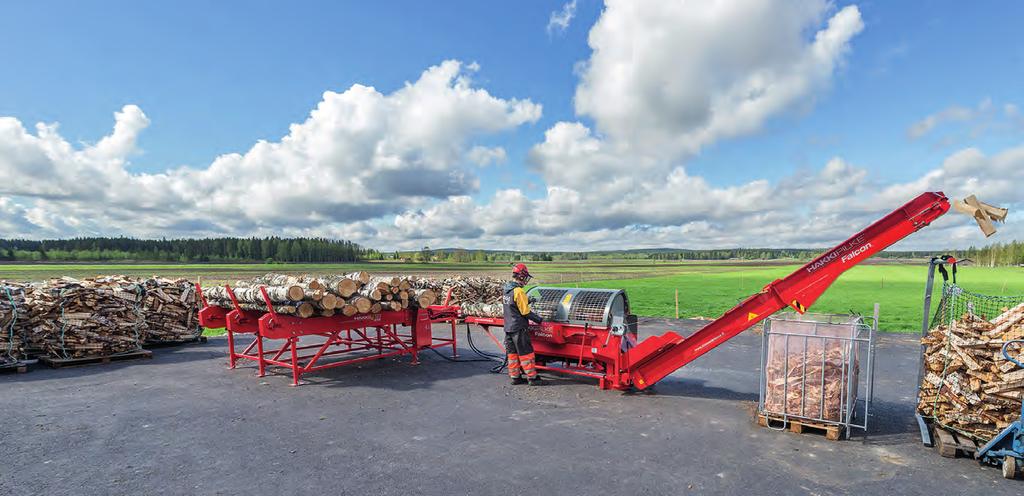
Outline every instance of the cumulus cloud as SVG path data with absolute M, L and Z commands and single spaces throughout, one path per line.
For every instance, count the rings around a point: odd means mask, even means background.
M 259 141 L 247 151 L 219 156 L 206 168 L 183 167 L 156 174 L 137 174 L 127 171 L 128 160 L 135 154 L 138 135 L 150 122 L 140 108 L 129 104 L 115 114 L 114 131 L 94 144 L 75 147 L 60 136 L 57 124 L 38 124 L 33 135 L 16 118 L 0 118 L 0 199 L 21 209 L 4 208 L 3 216 L 24 218 L 45 233 L 64 234 L 124 232 L 142 235 L 180 230 L 187 234 L 271 232 L 280 227 L 331 230 L 342 224 L 362 222 L 421 206 L 432 200 L 476 192 L 480 181 L 462 164 L 504 161 L 504 149 L 470 146 L 475 137 L 505 131 L 540 119 L 541 106 L 528 100 L 498 98 L 473 85 L 471 77 L 478 67 L 447 60 L 424 71 L 418 79 L 387 95 L 369 86 L 355 85 L 341 93 L 328 91 L 306 120 L 290 126 L 288 134 L 278 141 Z
M 628 144 L 632 149 L 655 148 L 670 154 L 694 153 L 713 141 L 758 131 L 769 118 L 812 100 L 818 91 L 826 87 L 849 49 L 852 38 L 864 28 L 857 6 L 848 6 L 826 19 L 831 4 L 824 1 L 752 0 L 704 2 L 698 5 L 686 2 L 642 2 L 609 0 L 605 11 L 590 32 L 589 43 L 594 52 L 584 66 L 575 96 L 576 113 L 591 117 L 608 140 Z
M 549 21 L 546 28 L 548 33 L 551 34 L 555 32 L 563 32 L 567 29 L 575 15 L 577 4 L 577 0 L 571 0 L 563 5 L 561 9 L 554 11 L 550 14 Z

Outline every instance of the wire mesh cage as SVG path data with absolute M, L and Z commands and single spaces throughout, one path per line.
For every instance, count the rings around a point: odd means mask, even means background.
M 851 427 L 866 430 L 872 392 L 874 341 L 877 319 L 855 315 L 817 314 L 797 314 L 790 311 L 769 318 L 766 322 L 762 338 L 760 389 L 758 410 L 760 414 L 776 420 L 787 421 L 791 419 L 843 426 L 848 437 Z
M 1024 388 L 1020 368 L 1003 358 L 1003 345 L 1024 338 L 1024 296 L 987 295 L 969 291 L 955 284 L 945 283 L 942 288 L 942 297 L 922 339 L 922 356 L 920 365 L 917 413 L 920 421 L 930 423 L 982 443 L 987 442 L 1006 426 L 1019 419 Z M 1019 353 L 1020 348 L 1015 346 L 1010 351 Z
M 948 325 L 958 320 L 991 320 L 1004 314 L 1024 314 L 1024 295 L 1004 296 L 986 295 L 969 291 L 955 284 L 944 284 L 942 290 L 942 298 L 928 328 L 933 329 L 941 325 Z

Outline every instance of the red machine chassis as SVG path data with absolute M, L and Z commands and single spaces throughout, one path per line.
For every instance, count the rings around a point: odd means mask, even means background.
M 206 328 L 225 328 L 227 333 L 229 368 L 235 368 L 239 360 L 256 361 L 259 377 L 265 376 L 268 366 L 282 367 L 291 371 L 292 385 L 299 385 L 302 374 L 401 355 L 411 355 L 411 365 L 418 365 L 420 351 L 433 348 L 451 347 L 453 359 L 458 357 L 455 318 L 442 316 L 433 319 L 426 309 L 413 309 L 347 316 L 299 318 L 275 312 L 264 289 L 263 295 L 268 307 L 267 313 L 241 309 L 230 286 L 225 286 L 234 306 L 232 310 L 208 305 L 197 285 L 203 307 L 199 312 L 199 323 Z M 432 323 L 451 323 L 451 337 L 435 337 L 432 331 Z M 241 352 L 237 351 L 235 340 L 239 335 L 251 335 L 251 341 Z

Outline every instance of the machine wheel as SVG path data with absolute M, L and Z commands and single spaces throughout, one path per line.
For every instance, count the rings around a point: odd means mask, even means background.
M 1014 479 L 1016 474 L 1017 466 L 1016 458 L 1008 455 L 1009 456 L 1005 456 L 1002 465 L 1002 474 L 1004 478 L 1009 479 Z

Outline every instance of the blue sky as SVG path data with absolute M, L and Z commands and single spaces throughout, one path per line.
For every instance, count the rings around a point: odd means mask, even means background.
M 940 167 L 950 157 L 971 148 L 983 153 L 980 170 L 1008 166 L 987 164 L 1021 145 L 1024 129 L 1014 109 L 1023 104 L 1024 46 L 1017 31 L 1024 8 L 1017 2 L 807 2 L 810 13 L 784 5 L 767 5 L 780 16 L 805 16 L 789 34 L 800 37 L 806 50 L 837 13 L 856 11 L 860 28 L 845 33 L 845 50 L 836 53 L 825 69 L 813 69 L 805 91 L 764 115 L 753 129 L 724 132 L 684 151 L 663 140 L 648 146 L 617 135 L 610 117 L 629 110 L 609 108 L 631 92 L 598 87 L 615 74 L 599 73 L 596 48 L 587 41 L 602 16 L 650 18 L 600 1 L 578 0 L 566 29 L 549 28 L 549 21 L 567 2 L 8 2 L 0 6 L 0 44 L 7 48 L 0 75 L 0 116 L 12 118 L 31 135 L 36 122 L 59 123 L 59 137 L 82 151 L 111 133 L 114 112 L 137 105 L 148 124 L 132 135 L 131 152 L 117 159 L 129 175 L 157 175 L 183 165 L 201 172 L 223 153 L 245 154 L 258 141 L 281 142 L 293 124 L 305 121 L 329 91 L 343 93 L 357 83 L 389 96 L 447 59 L 480 66 L 464 72 L 474 88 L 502 102 L 525 99 L 543 109 L 537 117 L 489 130 L 469 128 L 459 135 L 460 148 L 502 147 L 507 160 L 478 168 L 461 155 L 439 166 L 447 172 L 468 170 L 479 186 L 410 200 L 395 212 L 371 209 L 364 219 L 328 211 L 353 205 L 332 205 L 288 226 L 268 217 L 221 225 L 208 219 L 195 231 L 168 231 L 137 226 L 172 226 L 166 219 L 99 218 L 105 199 L 73 195 L 79 217 L 68 225 L 44 221 L 40 199 L 48 194 L 23 186 L 0 191 L 0 225 L 25 237 L 95 234 L 202 236 L 223 234 L 319 234 L 351 237 L 376 247 L 405 247 L 427 242 L 471 247 L 566 247 L 560 222 L 540 220 L 517 230 L 485 216 L 508 200 L 495 195 L 513 188 L 534 203 L 509 215 L 532 216 L 538 209 L 552 209 L 553 196 L 545 187 L 564 186 L 584 197 L 622 197 L 622 192 L 589 188 L 577 179 L 557 180 L 531 153 L 556 124 L 578 122 L 600 138 L 601 146 L 626 146 L 631 152 L 615 152 L 621 170 L 610 172 L 579 157 L 581 174 L 593 173 L 595 182 L 631 175 L 635 162 L 653 161 L 650 185 L 676 169 L 707 182 L 709 198 L 736 196 L 736 190 L 754 180 L 775 184 L 793 176 L 811 176 L 838 157 L 854 175 L 864 172 L 863 184 L 842 194 L 864 198 L 898 184 L 910 184 Z M 580 203 L 560 214 L 593 246 L 671 245 L 699 247 L 765 242 L 763 235 L 739 236 L 748 227 L 717 213 L 659 217 L 650 223 L 641 215 L 610 214 L 602 219 L 580 213 L 601 205 Z M 673 70 L 705 55 L 682 43 L 653 44 L 633 55 L 667 61 L 660 83 L 669 96 L 681 86 L 702 81 L 701 73 L 720 70 L 713 59 L 673 80 Z M 776 66 L 759 66 L 757 60 L 718 77 L 705 94 L 712 98 L 759 70 L 793 71 L 782 56 Z M 703 6 L 694 1 L 666 16 L 663 25 L 637 29 L 695 30 L 686 26 Z M 595 90 L 603 95 L 582 112 L 574 100 L 590 61 Z M 803 237 L 790 231 L 767 244 L 801 245 L 841 235 L 836 231 Z M 651 223 L 660 236 L 639 242 L 606 240 Z M 921 243 L 965 244 L 966 230 L 936 234 Z M 457 228 L 441 222 L 434 230 L 401 228 L 405 224 L 428 226 L 440 215 L 463 216 Z M 636 35 L 609 31 L 603 46 L 607 54 Z M 470 196 L 478 211 L 446 210 L 453 197 Z M 910 128 L 929 116 L 943 115 L 932 128 L 913 138 Z M 191 204 L 190 222 L 215 216 L 210 205 Z M 874 213 L 840 214 L 843 228 L 862 223 Z M 785 214 L 777 205 L 757 211 L 763 224 Z M 49 156 L 54 171 L 79 167 Z M 33 165 L 8 159 L 11 175 Z M 1005 185 L 990 187 L 997 200 L 1015 203 L 1016 197 L 999 197 Z M 721 14 L 743 23 L 744 8 Z M 829 198 L 804 199 L 811 212 Z M 741 52 L 746 32 L 733 33 Z M 666 113 L 687 114 L 688 108 L 666 108 Z M 781 43 L 779 54 L 797 49 Z M 806 225 L 826 220 L 807 216 Z M 679 135 L 701 127 L 680 127 Z

